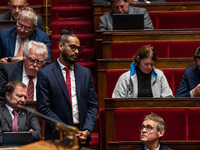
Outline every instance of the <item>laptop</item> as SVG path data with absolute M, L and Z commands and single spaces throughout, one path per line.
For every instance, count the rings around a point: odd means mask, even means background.
M 140 29 L 144 29 L 144 14 L 113 14 L 113 30 L 129 30 Z
M 29 144 L 31 143 L 31 132 L 27 131 L 23 132 L 3 132 L 2 141 L 2 146 L 17 146 Z

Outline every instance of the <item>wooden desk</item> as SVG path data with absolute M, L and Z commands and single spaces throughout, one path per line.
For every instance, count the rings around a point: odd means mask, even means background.
M 200 9 L 200 2 L 169 2 L 165 3 L 153 3 L 149 4 L 145 3 L 136 4 L 138 3 L 133 4 L 129 4 L 137 7 L 141 7 L 146 8 L 149 12 L 158 11 L 199 11 Z M 93 5 L 94 9 L 94 31 L 95 31 L 99 29 L 100 17 L 101 16 L 105 14 L 111 10 L 111 6 L 109 5 L 95 4 Z

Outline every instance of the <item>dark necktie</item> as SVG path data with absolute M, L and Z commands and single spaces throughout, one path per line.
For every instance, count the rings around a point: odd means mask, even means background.
M 18 132 L 18 118 L 17 111 L 13 110 L 12 112 L 14 116 L 12 124 L 12 132 Z
M 33 78 L 35 77 L 31 76 L 28 76 L 29 80 L 28 85 L 28 90 L 27 88 L 28 94 L 28 98 L 26 99 L 30 99 L 33 100 L 34 96 L 34 87 Z
M 64 68 L 66 72 L 66 83 L 69 95 L 71 104 L 72 106 L 71 92 L 71 85 L 70 72 L 69 73 L 70 68 L 66 67 Z

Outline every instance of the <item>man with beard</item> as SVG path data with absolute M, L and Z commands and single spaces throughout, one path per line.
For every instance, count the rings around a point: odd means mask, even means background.
M 37 84 L 36 88 L 37 92 L 37 103 L 38 111 L 43 114 L 55 119 L 66 124 L 75 126 L 80 129 L 78 136 L 80 140 L 80 145 L 89 147 L 89 138 L 95 124 L 96 117 L 98 110 L 98 103 L 94 84 L 92 75 L 89 69 L 82 66 L 76 63 L 79 54 L 82 50 L 82 47 L 80 47 L 80 42 L 77 36 L 65 30 L 61 30 L 61 37 L 59 40 L 58 49 L 59 47 L 59 56 L 57 60 L 38 71 L 37 79 Z M 46 129 L 46 138 L 50 138 L 52 129 L 47 126 Z
M 28 99 L 36 100 L 36 88 L 35 90 L 37 79 L 37 74 L 38 70 L 42 68 L 44 66 L 46 58 L 48 57 L 48 51 L 47 47 L 44 43 L 33 41 L 29 41 L 25 47 L 23 51 L 23 59 L 24 60 L 13 63 L 10 63 L 2 64 L 2 66 L 0 69 L 0 95 L 3 96 L 4 96 L 5 92 L 3 91 L 5 90 L 4 88 L 7 83 L 11 81 L 17 80 L 21 81 L 31 90 L 28 95 Z
M 185 70 L 181 81 L 178 89 L 177 90 L 175 97 L 199 97 L 200 95 L 200 47 L 199 47 L 194 51 L 193 56 L 194 60 L 196 61 L 196 65 L 188 67 Z
M 159 116 L 157 114 L 151 113 L 151 114 L 146 116 L 144 119 L 142 124 L 140 128 L 141 133 L 140 135 L 140 139 L 144 144 L 144 146 L 140 148 L 134 149 L 137 150 L 173 150 L 169 148 L 159 144 L 159 142 L 163 136 L 166 130 L 166 128 L 164 120 Z
M 2 143 L 2 136 L 3 132 L 15 132 L 30 131 L 31 133 L 31 140 L 32 142 L 40 140 L 41 135 L 41 131 L 40 126 L 38 122 L 38 118 L 32 113 L 26 111 L 21 109 L 25 106 L 27 97 L 27 88 L 25 84 L 20 81 L 10 81 L 5 87 L 5 89 L 6 103 L 0 105 L 0 146 Z

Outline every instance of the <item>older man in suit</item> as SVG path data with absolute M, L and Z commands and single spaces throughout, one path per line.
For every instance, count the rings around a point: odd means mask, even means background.
M 11 81 L 17 80 L 21 81 L 29 87 L 30 83 L 32 82 L 34 88 L 32 93 L 30 94 L 33 94 L 32 97 L 28 95 L 29 96 L 28 99 L 36 100 L 36 88 L 35 90 L 37 79 L 37 74 L 38 70 L 42 68 L 44 66 L 46 58 L 48 57 L 48 51 L 46 46 L 44 43 L 33 41 L 29 41 L 25 47 L 23 53 L 23 61 L 19 61 L 14 63 L 9 63 L 3 64 L 0 68 L 0 96 L 4 96 L 5 94 L 5 90 L 4 88 L 7 83 Z
M 181 81 L 178 89 L 177 90 L 175 97 L 200 97 L 200 47 L 199 47 L 194 51 L 193 56 L 194 60 L 196 61 L 196 65 L 188 67 L 185 70 Z
M 49 58 L 48 56 L 47 61 L 51 61 L 51 53 L 49 36 L 47 34 L 36 27 L 37 23 L 37 17 L 35 13 L 32 8 L 29 7 L 21 12 L 17 21 L 17 25 L 14 27 L 6 29 L 0 31 L 0 63 L 4 63 L 13 62 L 19 61 L 23 59 L 23 49 L 28 42 L 28 41 L 32 40 L 44 43 L 47 47 L 48 48 L 48 52 Z
M 140 135 L 140 139 L 144 144 L 144 146 L 140 148 L 134 149 L 137 150 L 173 150 L 165 146 L 159 144 L 160 139 L 163 137 L 166 129 L 166 126 L 164 120 L 158 115 L 154 113 L 150 113 L 152 114 L 146 116 L 144 119 L 142 124 L 140 128 L 141 133 Z
M 4 21 L 11 20 L 11 21 L 13 20 L 17 20 L 19 16 L 19 15 L 21 12 L 22 11 L 29 5 L 27 2 L 27 0 L 9 0 L 8 4 L 9 8 L 9 11 L 5 13 L 0 15 L 0 21 Z M 42 17 L 37 15 L 38 18 L 37 23 L 37 27 L 42 30 L 44 31 L 45 28 L 43 19 L 42 18 Z
M 154 29 L 153 26 L 152 22 L 149 16 L 147 9 L 143 8 L 136 7 L 130 6 L 129 5 L 129 0 L 111 0 L 111 3 L 112 11 L 111 11 L 104 15 L 100 17 L 100 22 L 99 29 L 102 30 L 113 30 L 113 20 L 112 18 L 113 14 L 144 14 L 144 29 L 150 29 L 150 30 Z
M 5 87 L 6 103 L 0 105 L 0 144 L 2 144 L 2 136 L 4 132 L 11 132 L 30 131 L 31 133 L 31 140 L 32 142 L 40 140 L 41 134 L 41 130 L 38 121 L 37 117 L 33 114 L 21 109 L 24 107 L 26 103 L 27 93 L 27 88 L 25 84 L 24 84 L 20 81 L 13 81 L 8 83 Z
M 82 66 L 76 63 L 79 54 L 82 50 L 82 47 L 80 47 L 80 42 L 77 36 L 65 30 L 63 30 L 58 46 L 59 50 L 59 55 L 58 60 L 46 66 L 38 71 L 37 79 L 37 87 L 36 85 L 37 93 L 37 104 L 39 112 L 66 124 L 75 126 L 80 129 L 78 136 L 80 140 L 81 145 L 89 146 L 89 138 L 95 124 L 96 117 L 98 110 L 98 103 L 94 84 L 92 75 L 89 69 Z M 52 130 L 47 130 L 46 135 Z

